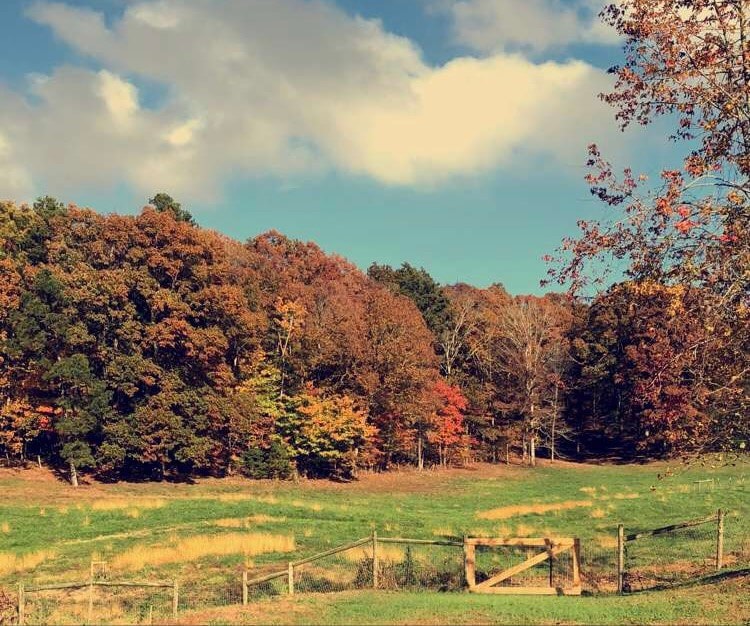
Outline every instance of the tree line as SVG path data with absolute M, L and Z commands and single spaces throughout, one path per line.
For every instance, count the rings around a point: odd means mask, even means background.
M 348 479 L 360 468 L 385 469 L 395 464 L 458 464 L 473 460 L 501 461 L 514 448 L 532 465 L 538 454 L 583 457 L 588 454 L 667 455 L 701 445 L 715 438 L 713 406 L 682 347 L 706 331 L 697 318 L 683 314 L 691 293 L 646 282 L 619 283 L 588 305 L 567 295 L 510 296 L 499 283 L 483 290 L 464 284 L 441 286 L 423 269 L 372 264 L 366 274 L 341 257 L 324 254 L 319 247 L 270 232 L 241 243 L 196 225 L 188 212 L 166 194 L 157 194 L 138 216 L 105 215 L 42 197 L 33 206 L 0 203 L 0 395 L 0 448 L 9 463 L 38 458 L 70 472 L 73 481 L 82 469 L 110 479 L 244 472 L 253 477 L 327 476 Z M 659 369 L 660 388 L 649 387 L 655 368 Z

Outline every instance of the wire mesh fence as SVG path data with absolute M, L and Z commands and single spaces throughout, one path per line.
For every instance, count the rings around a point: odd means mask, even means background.
M 372 587 L 373 582 L 373 570 L 372 545 L 368 543 L 300 564 L 292 569 L 295 593 L 327 593 Z
M 717 515 L 701 520 L 689 521 L 658 529 L 633 533 L 624 537 L 623 554 L 622 591 L 626 593 L 680 585 L 717 571 L 723 564 L 724 516 L 720 510 Z
M 388 590 L 407 589 L 411 590 L 458 591 L 465 587 L 463 551 L 461 542 L 398 539 L 366 538 L 334 550 L 289 564 L 286 571 L 280 571 L 248 579 L 246 595 L 246 601 L 286 593 L 324 593 L 369 588 Z
M 240 604 L 242 600 L 242 586 L 241 581 L 236 575 L 229 578 L 222 577 L 209 581 L 192 581 L 181 585 L 178 606 L 178 612 L 196 610 Z
M 583 589 L 588 593 L 597 594 L 616 593 L 618 588 L 616 527 L 612 531 L 611 541 L 604 545 L 599 544 L 592 541 L 584 541 L 581 545 L 581 574 Z
M 462 544 L 458 542 L 429 543 L 417 543 L 395 540 L 380 540 L 378 544 L 378 567 L 377 571 L 378 581 L 378 588 L 396 590 L 400 589 L 434 591 L 460 591 L 466 586 L 463 550 Z
M 149 584 L 125 583 L 104 584 L 100 582 L 92 585 L 88 583 L 26 587 L 18 591 L 22 596 L 19 607 L 18 623 L 33 624 L 83 624 L 116 623 L 151 624 L 155 622 L 162 622 L 174 616 L 174 586 L 170 584 Z

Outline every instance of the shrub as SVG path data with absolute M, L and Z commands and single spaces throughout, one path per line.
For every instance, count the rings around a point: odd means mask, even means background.
M 287 450 L 281 441 L 272 441 L 268 448 L 253 448 L 246 451 L 243 456 L 243 471 L 245 475 L 255 479 L 266 478 L 288 479 L 292 477 L 293 467 Z

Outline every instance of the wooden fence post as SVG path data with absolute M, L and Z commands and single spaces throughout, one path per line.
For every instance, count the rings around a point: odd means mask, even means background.
M 179 598 L 179 586 L 177 580 L 173 580 L 173 587 L 172 610 L 172 614 L 173 618 L 177 618 L 178 614 Z
M 289 595 L 294 595 L 294 566 L 292 562 L 288 562 L 288 591 Z
M 19 583 L 18 590 L 18 622 L 19 626 L 23 626 L 25 623 L 25 592 L 23 583 Z
M 619 523 L 618 528 L 617 547 L 618 545 L 617 566 L 617 587 L 618 593 L 623 594 L 624 572 L 624 549 L 625 545 L 624 536 L 624 525 Z
M 372 535 L 372 570 L 373 588 L 376 589 L 378 588 L 378 569 L 379 567 L 377 550 L 378 546 L 377 532 L 373 530 Z
M 242 604 L 247 606 L 248 602 L 248 573 L 246 569 L 242 575 Z
M 87 624 L 92 624 L 93 618 L 93 603 L 94 599 L 93 594 L 94 587 L 93 580 L 93 562 L 91 565 L 91 575 L 89 579 L 88 592 Z
M 725 514 L 722 509 L 718 509 L 717 516 L 717 529 L 716 552 L 716 569 L 720 570 L 723 565 L 724 528 L 724 518 Z
M 464 536 L 463 541 L 464 557 L 465 575 L 467 586 L 471 589 L 476 586 L 475 554 L 475 546 L 469 542 L 467 536 Z
M 575 537 L 572 555 L 572 567 L 573 585 L 577 587 L 581 586 L 581 578 L 580 569 L 581 565 L 580 560 L 580 539 Z

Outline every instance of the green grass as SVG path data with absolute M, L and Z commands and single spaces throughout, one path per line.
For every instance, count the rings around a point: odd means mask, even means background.
M 334 596 L 310 595 L 282 601 L 264 601 L 253 607 L 210 610 L 194 614 L 195 621 L 217 624 L 239 623 L 244 624 L 420 624 L 640 624 L 652 623 L 671 624 L 730 624 L 743 623 L 743 616 L 750 615 L 750 601 L 740 585 L 717 586 L 707 588 L 675 590 L 666 598 L 663 592 L 642 593 L 636 596 L 569 597 L 490 596 L 484 595 L 399 592 L 347 592 Z
M 375 529 L 382 536 L 429 538 L 444 535 L 560 535 L 580 537 L 585 556 L 611 552 L 618 522 L 634 532 L 715 513 L 719 506 L 727 511 L 726 552 L 747 555 L 750 526 L 750 465 L 746 461 L 729 467 L 716 458 L 713 465 L 669 466 L 663 463 L 630 466 L 549 464 L 536 468 L 478 466 L 462 471 L 408 472 L 363 478 L 359 483 L 342 485 L 319 481 L 284 483 L 271 481 L 205 480 L 190 484 L 94 484 L 75 489 L 37 471 L 0 473 L 0 569 L 3 555 L 25 555 L 45 550 L 55 554 L 34 567 L 19 571 L 0 571 L 0 586 L 13 587 L 20 579 L 30 583 L 77 580 L 87 575 L 92 554 L 109 561 L 135 547 L 146 550 L 194 535 L 233 533 L 239 529 L 213 526 L 215 520 L 263 514 L 277 519 L 252 524 L 251 531 L 295 536 L 297 547 L 296 558 L 365 536 Z M 563 622 L 606 623 L 688 620 L 706 610 L 698 590 L 684 590 L 626 597 L 501 599 L 457 594 L 388 594 L 387 613 L 378 613 L 378 621 L 431 621 L 430 616 L 446 614 L 446 621 L 457 621 L 462 611 L 476 611 L 475 620 L 511 623 L 559 617 Z M 244 565 L 244 556 L 235 554 L 147 566 L 142 570 L 111 574 L 120 578 L 177 578 L 182 581 L 235 581 Z M 336 622 L 366 622 L 374 604 L 381 605 L 375 593 L 309 599 L 326 605 L 323 613 Z M 691 542 L 654 541 L 635 545 L 643 562 L 672 558 L 688 545 L 711 553 L 711 531 Z M 484 519 L 477 513 L 515 505 L 540 505 L 589 500 L 590 506 L 515 515 L 506 519 Z M 260 571 L 277 563 L 283 568 L 289 554 L 271 553 L 251 557 L 252 567 Z M 136 509 L 99 510 L 96 503 L 108 498 L 125 498 Z M 694 481 L 715 478 L 716 488 L 698 490 Z M 157 509 L 141 506 L 144 499 L 162 498 L 165 504 Z M 499 617 L 493 608 L 502 605 L 504 613 Z

